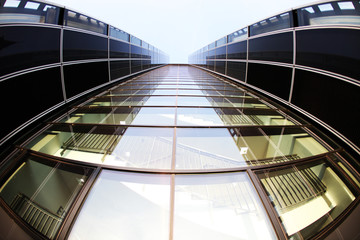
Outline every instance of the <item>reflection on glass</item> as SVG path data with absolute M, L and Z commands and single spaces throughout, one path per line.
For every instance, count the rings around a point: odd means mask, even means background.
M 220 129 L 186 128 L 177 128 L 176 153 L 176 169 L 202 169 L 223 168 L 227 168 L 246 165 L 245 160 L 242 154 L 239 150 L 233 138 L 230 134 L 228 129 L 218 128 Z
M 175 194 L 174 233 L 174 239 L 200 239 L 217 240 L 250 239 L 252 240 L 257 239 L 261 240 L 266 239 L 276 239 L 276 236 L 268 219 L 256 192 L 253 187 L 246 173 L 240 172 L 239 173 L 225 174 L 193 175 L 177 175 L 175 178 Z
M 277 212 L 282 223 L 290 239 L 308 239 L 326 226 L 338 216 L 355 200 L 355 196 L 348 186 L 332 168 L 325 162 L 319 162 L 303 165 L 299 165 L 279 170 L 265 170 L 257 174 L 260 180 Z
M 154 240 L 169 239 L 169 222 L 170 216 L 169 212 L 170 194 L 170 176 L 120 172 L 107 170 L 103 170 L 91 191 L 84 204 L 68 239 L 73 240 L 124 239 L 143 239 Z
M 335 2 L 316 5 L 311 6 L 303 8 L 298 10 L 298 20 L 300 26 L 313 25 L 337 24 L 354 25 L 360 25 L 360 11 L 358 7 L 360 3 L 357 1 L 338 1 L 340 2 Z
M 159 108 L 145 107 L 147 108 L 142 108 L 136 116 L 132 123 L 132 125 L 152 125 L 159 126 L 163 125 L 167 126 L 168 125 L 173 126 L 175 121 L 175 109 L 173 108 Z
M 126 131 L 119 142 L 118 142 L 113 151 L 110 155 L 105 156 L 104 163 L 111 165 L 141 168 L 164 169 L 170 169 L 171 167 L 173 139 L 173 128 L 133 128 L 129 127 Z
M 177 111 L 177 125 L 184 126 L 223 126 L 224 124 L 222 120 L 213 108 L 178 108 Z
M 107 24 L 104 23 L 98 20 L 94 19 L 82 14 L 68 10 L 66 10 L 64 18 L 65 18 L 65 25 L 68 26 L 78 28 L 95 32 L 103 34 L 107 34 Z
M 41 23 L 58 24 L 59 12 L 59 8 L 51 5 L 40 5 L 40 3 L 25 0 L 19 1 L 21 0 L 7 0 L 3 3 L 3 7 L 0 7 L 0 23 Z
M 86 181 L 91 171 L 91 169 L 78 166 L 70 166 L 65 164 L 46 161 L 42 159 L 30 156 L 21 164 L 0 189 L 0 196 L 10 207 L 17 215 L 21 217 L 24 221 L 38 232 L 50 239 L 54 239 L 57 232 L 71 206 L 72 203 Z
M 230 129 L 231 134 L 233 135 L 239 150 L 246 161 L 250 165 L 259 165 L 284 162 L 321 154 L 328 151 L 318 142 L 303 130 L 299 129 L 278 128 L 266 129 L 234 129 Z
M 293 26 L 292 19 L 292 14 L 291 12 L 287 12 L 282 14 L 281 14 L 261 21 L 250 26 L 250 36 L 254 36 L 259 34 L 283 29 L 292 27 Z

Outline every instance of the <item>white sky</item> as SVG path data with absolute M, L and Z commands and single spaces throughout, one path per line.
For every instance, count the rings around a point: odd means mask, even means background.
M 187 63 L 189 54 L 222 37 L 233 32 L 258 21 L 294 7 L 314 2 L 314 0 L 48 0 L 51 2 L 65 6 L 105 22 L 123 30 L 151 44 L 170 55 L 170 63 Z

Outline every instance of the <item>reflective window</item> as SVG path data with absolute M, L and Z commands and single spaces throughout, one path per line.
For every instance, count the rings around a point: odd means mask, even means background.
M 141 46 L 141 40 L 138 38 L 134 36 L 130 36 L 130 42 L 136 45 Z
M 59 14 L 59 8 L 51 5 L 40 2 L 31 1 L 23 0 L 22 1 L 18 0 L 6 0 L 3 5 L 0 9 L 0 23 L 39 23 L 58 24 Z
M 229 43 L 243 40 L 247 39 L 248 35 L 248 32 L 247 28 L 248 27 L 244 28 L 233 33 L 229 35 L 228 36 L 228 41 Z
M 344 211 L 355 199 L 358 193 L 351 190 L 352 189 L 335 169 L 322 160 L 321 162 L 312 163 L 301 165 L 297 165 L 290 167 L 277 170 L 275 169 L 260 171 L 258 175 L 263 186 L 267 193 L 270 200 L 279 216 L 281 222 L 286 231 L 287 235 L 292 239 L 307 239 L 318 232 L 330 223 Z
M 28 156 L 23 161 L 19 160 L 21 164 L 0 188 L 0 197 L 9 205 L 11 209 L 29 225 L 38 232 L 50 239 L 54 239 L 56 234 L 60 227 L 74 200 L 84 184 L 87 180 L 92 170 L 85 167 L 52 162 L 32 156 Z
M 224 37 L 222 38 L 218 40 L 217 40 L 215 44 L 216 44 L 216 48 L 217 47 L 221 46 L 227 43 L 227 41 L 226 37 Z
M 110 35 L 111 37 L 115 37 L 115 38 L 123 40 L 127 42 L 129 42 L 129 37 L 131 36 L 127 33 L 119 29 L 115 28 L 111 26 L 110 27 Z
M 94 32 L 103 34 L 107 34 L 107 27 L 108 25 L 102 22 L 95 19 L 79 13 L 68 10 L 66 10 L 65 13 L 64 21 L 65 21 L 64 25 L 67 26 L 78 28 Z
M 174 239 L 203 239 L 216 240 L 220 239 L 224 240 L 243 239 L 277 239 L 275 234 L 254 188 L 246 173 L 241 173 L 223 174 L 196 175 L 177 175 L 175 179 L 174 228 Z
M 298 18 L 299 26 L 314 25 L 319 25 L 330 24 L 334 25 L 338 24 L 351 25 L 360 25 L 360 1 L 338 1 L 340 2 L 322 3 L 322 4 L 305 7 L 301 9 L 298 9 Z
M 250 36 L 254 36 L 263 33 L 289 28 L 293 27 L 292 14 L 291 12 L 287 12 L 261 21 L 250 26 Z
M 145 239 L 154 240 L 169 239 L 169 235 L 170 215 L 169 211 L 170 197 L 170 176 L 120 172 L 107 170 L 103 170 L 98 178 L 82 208 L 80 213 L 68 239 L 81 240 L 116 239 Z

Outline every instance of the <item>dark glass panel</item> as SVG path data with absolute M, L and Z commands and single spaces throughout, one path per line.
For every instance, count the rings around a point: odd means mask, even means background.
M 28 156 L 21 160 L 18 167 L 14 171 L 13 175 L 10 176 L 0 189 L 0 197 L 8 204 L 10 208 L 30 226 L 43 235 L 50 239 L 54 239 L 65 217 L 70 210 L 73 202 L 87 180 L 92 171 L 91 169 L 86 167 L 54 162 L 32 156 Z
M 72 97 L 85 91 L 98 86 L 109 81 L 108 66 L 108 61 L 104 62 L 100 62 L 77 64 L 64 66 L 64 74 L 66 94 L 67 98 Z
M 4 116 L 1 121 L 2 123 L 2 128 L 0 132 L 0 139 L 22 124 L 27 121 L 57 104 L 61 103 L 64 99 L 63 98 L 60 74 L 60 68 L 52 68 L 26 74 L 0 82 L 0 90 L 1 88 L 0 100 L 3 104 L 2 109 Z
M 136 72 L 141 71 L 141 65 L 142 61 L 140 60 L 131 60 L 131 73 L 135 73 Z
M 227 75 L 233 77 L 242 81 L 245 81 L 246 69 L 246 63 L 244 62 L 234 62 L 228 61 L 227 64 Z
M 337 73 L 357 79 L 360 79 L 360 73 L 359 69 L 360 61 L 360 37 L 359 30 L 351 29 L 314 29 L 312 30 L 296 31 L 297 48 L 296 57 L 296 64 L 308 66 L 326 70 Z
M 214 70 L 215 65 L 215 61 L 213 61 L 209 60 L 208 62 L 207 60 L 207 68 L 210 70 Z
M 216 61 L 216 64 L 215 71 L 220 73 L 225 74 L 225 65 L 226 61 Z
M 360 146 L 360 132 L 358 127 L 356 127 L 356 121 L 355 120 L 360 118 L 360 101 L 359 86 L 337 79 L 323 75 L 301 70 L 296 70 L 294 86 L 292 98 L 292 103 L 322 120 L 337 130 L 352 141 L 358 146 Z
M 356 25 L 360 25 L 360 17 L 359 19 L 360 11 L 360 5 L 359 1 L 340 1 L 336 2 L 322 3 L 321 4 L 305 7 L 297 10 L 298 20 L 299 26 L 315 25 L 334 24 Z
M 215 54 L 215 49 L 211 49 L 213 50 L 209 50 L 208 53 L 207 59 L 215 59 L 216 53 Z
M 236 43 L 232 44 L 229 44 L 227 47 L 227 59 L 247 59 L 247 41 L 244 41 Z
M 63 41 L 64 47 L 64 61 L 71 61 L 76 60 L 89 59 L 108 58 L 107 38 L 102 37 L 84 33 L 67 30 L 64 30 L 64 37 Z
M 47 64 L 56 63 L 60 62 L 60 29 L 40 27 L 28 27 L 13 26 L 9 27 L 0 27 L 0 58 L 1 64 L 0 71 L 0 75 L 3 75 L 21 70 L 32 67 L 35 67 Z M 45 37 L 38 37 L 40 36 L 47 36 Z
M 249 59 L 254 60 L 276 61 L 277 62 L 293 63 L 293 32 L 285 32 L 287 33 L 273 34 L 275 35 L 266 36 L 249 40 Z
M 248 68 L 248 74 L 247 83 L 251 84 L 273 94 L 285 100 L 288 100 L 289 96 L 292 74 L 292 69 L 290 68 L 278 66 L 261 64 L 249 63 Z
M 252 36 L 257 35 L 263 33 L 279 30 L 293 27 L 293 17 L 292 12 L 287 12 L 282 14 L 271 17 L 254 24 L 249 27 L 250 33 L 249 35 Z
M 142 55 L 142 48 L 138 46 L 132 45 L 130 45 L 131 51 L 131 58 L 140 58 L 142 57 L 141 53 Z
M 129 58 L 130 54 L 129 55 L 130 51 L 129 43 L 121 42 L 123 41 L 118 41 L 111 39 L 110 40 L 110 58 Z
M 222 46 L 224 47 L 220 47 L 216 49 L 216 59 L 226 59 L 226 46 Z
M 40 2 L 30 1 L 25 0 L 19 1 L 14 1 L 9 0 L 5 1 L 2 1 L 0 7 L 0 15 L 1 13 L 0 23 L 39 23 L 58 24 L 60 8 Z
M 113 80 L 130 74 L 130 64 L 129 60 L 124 60 L 126 61 L 114 61 L 110 62 L 110 68 L 111 80 Z
M 79 13 L 68 10 L 66 10 L 64 18 L 65 22 L 64 25 L 67 26 L 78 28 L 95 32 L 103 34 L 107 34 L 107 31 L 108 25 L 102 22 L 95 19 Z

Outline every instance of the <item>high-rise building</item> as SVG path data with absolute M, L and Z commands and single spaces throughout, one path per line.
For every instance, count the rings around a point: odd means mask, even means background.
M 212 43 L 190 55 L 188 64 L 168 64 L 168 56 L 159 49 L 132 35 L 89 16 L 48 2 L 21 0 L 5 0 L 0 4 L 0 90 L 4 111 L 0 136 L 0 239 L 228 239 L 359 239 L 360 197 L 360 147 L 356 120 L 359 116 L 360 1 L 327 1 L 296 8 L 247 26 Z

